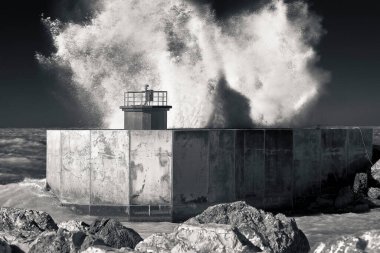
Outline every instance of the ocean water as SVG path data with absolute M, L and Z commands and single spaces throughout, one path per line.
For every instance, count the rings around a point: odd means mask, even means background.
M 85 215 L 79 215 L 69 208 L 61 206 L 59 201 L 52 193 L 45 190 L 46 136 L 45 130 L 41 129 L 0 129 L 0 207 L 14 207 L 46 211 L 58 222 L 72 219 L 90 222 L 96 218 Z M 324 242 L 338 236 L 354 234 L 374 229 L 380 229 L 380 209 L 373 209 L 370 213 L 356 214 L 352 213 L 342 214 L 326 214 L 295 217 L 297 223 L 299 227 L 306 235 L 312 247 L 320 242 Z M 166 222 L 155 223 L 149 222 L 123 222 L 123 224 L 136 230 L 144 238 L 153 233 L 160 232 L 171 232 L 177 224 Z
M 13 182 L 21 182 L 24 178 L 41 179 L 45 177 L 46 151 L 46 131 L 43 129 L 0 129 L 0 184 L 5 184 Z

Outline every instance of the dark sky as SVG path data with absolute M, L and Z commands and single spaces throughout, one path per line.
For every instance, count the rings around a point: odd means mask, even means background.
M 52 43 L 47 32 L 40 22 L 41 14 L 66 21 L 71 20 L 79 22 L 88 18 L 91 14 L 86 7 L 87 3 L 92 1 L 66 0 L 13 0 L 1 4 L 0 13 L 0 127 L 95 127 L 100 123 L 100 119 L 86 113 L 80 102 L 73 96 L 74 92 L 73 88 L 68 85 L 62 85 L 62 81 L 52 73 L 41 68 L 35 59 L 35 53 L 40 52 L 47 55 L 53 51 Z M 321 57 L 319 66 L 331 72 L 331 81 L 326 86 L 324 93 L 310 113 L 306 125 L 380 125 L 380 2 L 373 0 L 352 1 L 336 0 L 308 0 L 312 10 L 323 18 L 323 27 L 327 32 L 316 49 Z M 262 1 L 244 0 L 193 0 L 199 3 L 208 3 L 212 5 L 218 18 L 222 19 L 237 13 L 258 8 Z

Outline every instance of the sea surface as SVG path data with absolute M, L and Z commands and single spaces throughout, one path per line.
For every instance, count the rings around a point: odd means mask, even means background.
M 90 222 L 96 218 L 85 215 L 79 215 L 69 208 L 61 206 L 59 200 L 50 192 L 45 190 L 46 138 L 46 131 L 43 129 L 0 129 L 0 207 L 14 207 L 47 211 L 58 223 L 69 219 L 79 220 Z M 306 235 L 312 247 L 320 242 L 324 242 L 334 237 L 359 233 L 374 229 L 380 229 L 380 209 L 373 209 L 370 213 L 356 214 L 352 213 L 342 214 L 326 214 L 295 217 L 298 226 Z M 153 233 L 160 232 L 171 232 L 177 224 L 166 222 L 155 223 L 151 222 L 123 222 L 123 224 L 136 230 L 144 238 Z

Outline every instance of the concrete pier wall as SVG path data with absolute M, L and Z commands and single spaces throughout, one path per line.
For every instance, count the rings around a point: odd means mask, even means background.
M 46 179 L 51 189 L 56 195 L 60 197 L 60 191 L 61 169 L 61 164 L 62 160 L 61 151 L 61 131 L 57 130 L 48 130 L 47 133 L 47 141 L 46 164 L 47 169 L 46 170 Z
M 244 200 L 254 206 L 271 210 L 301 208 L 321 194 L 336 192 L 341 186 L 349 182 L 356 173 L 369 167 L 372 154 L 372 129 L 344 128 L 312 129 L 264 129 L 242 130 L 141 130 L 63 130 L 48 131 L 47 174 L 47 182 L 64 204 L 84 206 L 92 214 L 110 213 L 110 206 L 118 213 L 131 219 L 178 220 L 197 214 L 212 204 L 240 200 Z

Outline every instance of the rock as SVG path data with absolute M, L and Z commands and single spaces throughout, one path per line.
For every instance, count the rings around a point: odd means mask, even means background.
M 169 234 L 154 234 L 138 244 L 135 249 L 137 252 L 213 252 L 226 253 L 233 252 L 231 253 L 246 252 L 258 252 L 262 250 L 254 246 L 236 231 L 235 228 L 229 225 L 219 224 L 182 224 L 177 227 L 173 233 Z
M 70 238 L 70 232 L 64 230 L 60 230 L 57 232 L 45 232 L 39 236 L 36 240 L 32 245 L 29 251 L 29 253 L 59 253 L 57 252 L 66 253 L 75 252 L 75 248 L 71 247 Z
M 127 248 L 125 248 L 117 249 L 106 246 L 93 246 L 84 251 L 81 252 L 84 253 L 131 253 L 135 252 L 134 250 Z
M 317 253 L 322 253 L 345 252 L 351 252 L 372 253 L 379 252 L 380 246 L 380 230 L 373 230 L 364 233 L 364 234 L 345 236 L 340 237 L 327 242 L 318 244 L 312 252 Z
M 375 188 L 371 187 L 370 189 L 369 187 L 368 193 L 368 197 L 372 199 L 380 199 L 380 190 L 379 188 Z
M 345 187 L 340 189 L 337 197 L 336 197 L 334 205 L 335 205 L 335 208 L 339 209 L 343 209 L 348 207 L 348 205 L 352 204 L 354 201 L 354 196 L 353 192 L 349 186 Z
M 298 229 L 297 225 L 294 219 L 288 218 L 285 215 L 281 214 L 274 215 L 268 212 L 262 211 L 248 205 L 244 202 L 241 201 L 232 203 L 216 205 L 208 208 L 201 214 L 184 222 L 187 224 L 205 224 L 212 223 L 229 225 L 235 228 L 237 233 L 248 241 L 253 245 L 267 252 L 274 252 L 278 253 L 283 252 L 308 252 L 310 248 L 307 238 L 302 231 Z
M 371 168 L 371 178 L 374 180 L 373 185 L 373 186 L 377 187 L 375 186 L 380 186 L 380 160 L 378 160 Z
M 101 239 L 96 237 L 93 235 L 87 235 L 83 242 L 81 246 L 81 249 L 82 251 L 93 246 L 106 246 L 105 242 Z
M 42 233 L 46 231 L 56 231 L 58 227 L 50 215 L 45 212 L 39 211 L 18 209 L 16 208 L 0 208 L 0 236 L 4 237 L 12 247 L 18 248 L 23 251 L 28 252 L 31 243 Z
M 10 246 L 7 242 L 7 241 L 0 238 L 0 253 L 12 253 L 12 250 Z
M 45 212 L 32 210 L 26 210 L 14 208 L 0 208 L 0 231 L 12 231 L 17 230 L 21 232 L 33 232 L 40 233 L 47 230 L 57 230 L 58 228 L 57 224 L 54 221 L 50 215 Z
M 45 232 L 40 235 L 32 244 L 29 253 L 46 252 L 46 253 L 51 252 L 72 252 L 72 253 L 80 251 L 86 237 L 86 233 L 82 231 L 77 231 L 71 232 L 64 229 L 60 229 L 56 232 Z
M 119 221 L 112 219 L 103 219 L 101 220 L 96 220 L 90 225 L 89 232 L 101 239 L 109 246 L 114 248 L 118 248 L 127 247 L 134 249 L 135 247 L 142 239 L 140 235 L 132 229 L 124 227 Z
M 86 223 L 81 221 L 77 221 L 71 220 L 69 221 L 63 222 L 59 224 L 58 225 L 59 228 L 66 229 L 66 230 L 71 232 L 80 231 L 86 231 L 89 229 L 89 225 Z
M 355 176 L 353 187 L 353 191 L 356 196 L 366 196 L 368 188 L 368 178 L 366 173 L 357 173 Z

